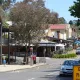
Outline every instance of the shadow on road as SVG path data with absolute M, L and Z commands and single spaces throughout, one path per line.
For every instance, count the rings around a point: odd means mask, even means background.
M 55 69 L 57 70 L 53 69 L 55 70 L 51 69 L 53 70 L 43 71 L 44 72 L 53 72 L 60 71 L 60 69 Z
M 43 77 L 40 77 L 47 80 L 73 80 L 72 76 L 61 76 L 61 77 L 58 75 L 47 75 Z
M 72 75 L 67 75 L 59 76 L 59 73 L 60 69 L 55 69 L 57 70 L 50 69 L 52 70 L 44 71 L 42 72 L 48 72 L 49 74 L 44 75 L 46 76 L 40 77 L 40 78 L 48 80 L 73 80 L 72 77 Z

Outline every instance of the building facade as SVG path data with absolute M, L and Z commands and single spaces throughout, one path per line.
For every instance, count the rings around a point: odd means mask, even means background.
M 46 30 L 45 31 L 46 36 L 53 37 L 54 38 L 66 40 L 73 37 L 77 37 L 76 31 L 72 28 L 71 28 L 69 24 L 55 24 L 53 25 L 53 24 L 48 26 L 50 27 Z

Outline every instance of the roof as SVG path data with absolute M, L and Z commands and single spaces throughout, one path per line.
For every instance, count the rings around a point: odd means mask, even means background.
M 66 45 L 62 44 L 58 43 L 60 44 L 56 44 L 55 46 L 63 46 L 64 47 Z
M 53 30 L 60 29 L 66 29 L 66 26 L 69 24 L 51 24 L 50 27 L 50 29 L 55 29 Z
M 53 42 L 45 40 L 43 42 L 43 40 L 39 42 L 38 45 L 41 46 L 54 46 L 56 42 Z

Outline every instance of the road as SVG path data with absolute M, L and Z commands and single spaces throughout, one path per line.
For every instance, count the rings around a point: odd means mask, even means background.
M 58 60 L 54 59 L 56 60 L 51 59 L 47 59 L 47 61 L 48 65 L 41 66 L 30 69 L 20 70 L 8 72 L 2 73 L 0 73 L 0 80 L 72 80 L 72 76 L 70 76 L 60 77 L 59 74 L 60 64 L 65 60 L 60 60 L 56 59 Z

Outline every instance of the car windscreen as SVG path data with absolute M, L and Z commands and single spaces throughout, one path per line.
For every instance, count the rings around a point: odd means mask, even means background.
M 78 61 L 68 60 L 70 61 L 66 61 L 62 64 L 65 65 L 78 65 L 79 63 L 79 61 Z

